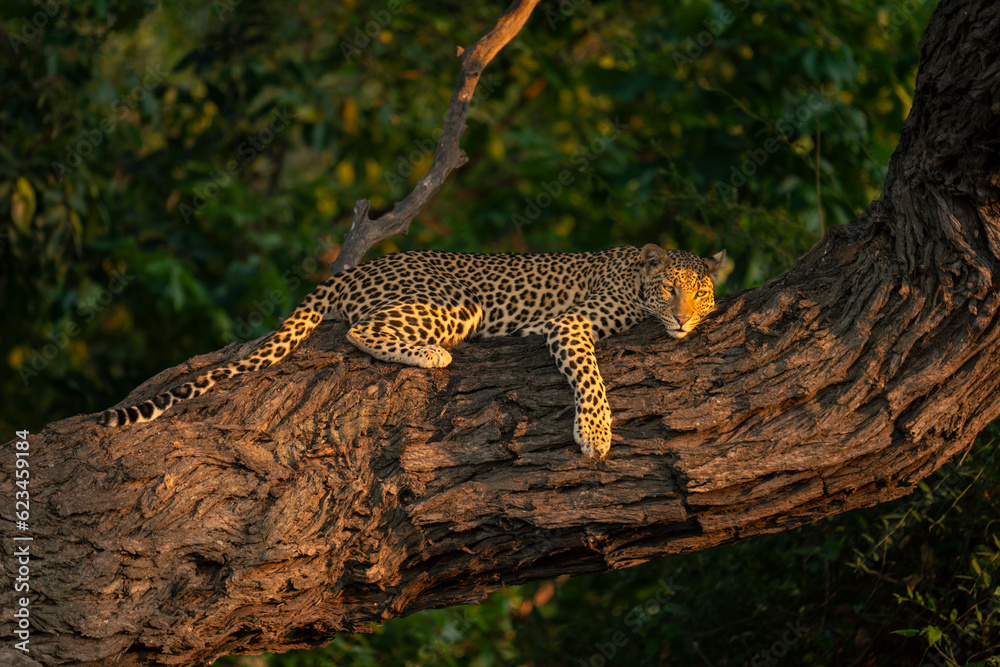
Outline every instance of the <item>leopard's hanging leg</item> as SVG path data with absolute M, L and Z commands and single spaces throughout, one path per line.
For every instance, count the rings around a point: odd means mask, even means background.
M 574 437 L 585 455 L 595 458 L 602 458 L 608 453 L 611 443 L 611 411 L 607 400 L 605 386 L 596 360 L 594 344 L 594 331 L 590 318 L 578 312 L 561 315 L 549 320 L 541 327 L 545 331 L 549 351 L 562 374 L 566 377 L 574 391 L 575 403 Z

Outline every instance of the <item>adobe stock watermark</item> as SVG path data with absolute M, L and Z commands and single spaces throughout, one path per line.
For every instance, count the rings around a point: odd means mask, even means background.
M 684 53 L 675 51 L 672 56 L 674 64 L 678 67 L 692 62 L 701 56 L 715 41 L 735 20 L 736 16 L 734 12 L 726 6 L 716 9 L 715 15 L 701 22 L 707 28 L 693 37 L 688 37 L 680 45 Z M 750 5 L 750 0 L 735 0 L 733 3 L 740 12 L 745 11 Z
M 554 11 L 550 6 L 546 5 L 545 16 L 546 20 L 551 30 L 554 30 L 561 23 L 569 19 L 583 7 L 590 4 L 589 0 L 559 0 Z
M 463 612 L 456 610 L 449 610 L 452 611 L 449 618 L 442 626 L 438 634 L 431 642 L 432 647 L 442 653 L 449 650 L 449 648 L 462 641 L 476 630 L 476 626 Z
M 350 61 L 355 57 L 360 55 L 362 50 L 368 47 L 373 41 L 381 36 L 382 31 L 388 27 L 394 15 L 400 11 L 403 5 L 402 0 L 388 0 L 385 9 L 376 9 L 369 12 L 370 19 L 362 26 L 355 26 L 352 34 L 353 42 L 341 42 L 340 47 L 346 59 Z
M 430 136 L 412 141 L 415 148 L 406 154 L 398 157 L 395 171 L 388 171 L 383 175 L 387 185 L 391 188 L 405 184 L 405 179 L 413 175 L 417 167 L 436 151 L 438 141 L 443 131 L 443 127 L 435 127 Z M 469 103 L 469 111 L 474 110 L 483 102 L 493 95 L 498 86 L 491 73 L 481 78 Z
M 28 359 L 19 365 L 18 372 L 23 384 L 27 385 L 32 378 L 37 376 L 59 355 L 60 351 L 67 348 L 71 340 L 79 336 L 82 331 L 76 320 L 64 324 L 61 331 L 49 335 L 49 341 L 39 349 L 34 349 Z M 137 277 L 116 269 L 113 273 L 107 287 L 95 297 L 81 301 L 77 308 L 78 315 L 83 318 L 85 325 L 91 322 Z
M 211 172 L 209 178 L 193 188 L 195 194 L 190 203 L 181 203 L 178 207 L 178 211 L 187 225 L 193 217 L 221 194 L 222 189 L 228 185 L 234 177 L 241 173 L 258 155 L 274 141 L 279 133 L 288 127 L 296 115 L 284 105 L 281 110 L 273 110 L 266 126 L 254 134 L 246 137 L 237 147 L 236 152 L 239 159 L 230 159 L 223 170 Z
M 255 329 L 269 316 L 288 301 L 286 292 L 277 288 L 273 288 L 263 301 L 257 300 L 253 302 L 254 310 L 245 317 L 238 318 L 233 328 L 236 334 L 228 332 L 222 336 L 226 344 L 237 341 L 249 340 L 254 337 Z M 339 244 L 317 237 L 313 251 L 302 261 L 283 273 L 281 277 L 283 283 L 287 288 L 289 292 L 294 292 L 303 281 L 308 281 L 308 276 L 321 266 L 320 258 L 329 250 Z
M 243 0 L 213 0 L 212 7 L 216 15 L 219 20 L 224 20 L 224 16 L 229 13 L 234 12 L 237 7 L 242 4 Z
M 901 28 L 908 23 L 916 25 L 917 21 L 915 14 L 929 0 L 905 0 L 904 2 L 891 4 L 888 20 L 885 25 L 879 25 L 879 28 L 884 38 L 888 38 L 891 33 Z
M 647 624 L 663 611 L 664 605 L 679 589 L 671 582 L 666 582 L 661 579 L 655 596 L 631 608 L 624 618 L 624 623 L 634 636 Z M 579 666 L 584 667 L 603 667 L 611 662 L 621 649 L 627 645 L 631 638 L 624 630 L 618 630 L 609 637 L 607 641 L 594 643 L 596 651 L 587 659 L 579 658 Z
M 64 177 L 72 172 L 84 162 L 104 140 L 106 136 L 115 130 L 120 122 L 126 118 L 131 110 L 135 110 L 141 102 L 145 100 L 151 91 L 167 78 L 168 72 L 162 70 L 157 66 L 146 66 L 146 76 L 126 94 L 115 99 L 110 106 L 110 112 L 103 117 L 95 128 L 81 131 L 75 140 L 70 143 L 62 162 L 56 161 L 51 162 L 51 168 L 58 181 L 62 181 Z
M 524 197 L 525 206 L 521 214 L 512 214 L 511 221 L 519 233 L 524 226 L 536 220 L 546 208 L 550 206 L 563 191 L 575 182 L 576 174 L 568 169 L 564 169 L 553 180 L 542 183 L 541 187 L 544 191 L 533 197 Z M 612 130 L 603 132 L 589 141 L 587 145 L 576 150 L 570 157 L 570 162 L 577 166 L 576 173 L 585 173 L 593 164 L 621 134 L 627 126 L 616 117 L 613 121 L 607 120 Z
M 802 621 L 800 617 L 794 623 L 787 621 L 785 625 L 787 629 L 769 648 L 755 653 L 751 659 L 751 667 L 766 667 L 777 664 L 781 658 L 787 655 L 789 651 L 803 637 Z
M 760 131 L 757 136 L 768 133 L 772 135 L 767 137 L 758 148 L 749 149 L 746 153 L 747 159 L 740 163 L 731 165 L 728 183 L 720 181 L 717 185 L 717 191 L 721 199 L 728 200 L 735 196 L 736 189 L 746 184 L 749 178 L 756 174 L 772 156 L 781 149 L 783 142 L 773 135 L 780 135 L 785 143 L 792 137 L 797 129 L 814 120 L 815 114 L 829 106 L 831 98 L 836 94 L 835 89 L 825 93 L 814 85 L 810 94 L 803 103 L 793 110 L 788 111 L 771 126 Z
M 615 657 L 645 625 L 652 621 L 665 609 L 664 605 L 680 590 L 672 581 L 666 582 L 661 578 L 658 583 L 659 587 L 654 596 L 631 608 L 626 614 L 623 620 L 625 627 L 631 631 L 631 635 L 622 630 L 615 631 L 606 641 L 594 643 L 595 652 L 588 658 L 578 658 L 578 667 L 604 667 L 612 662 Z
M 20 44 L 27 45 L 38 33 L 42 29 L 59 14 L 62 4 L 54 0 L 32 0 L 39 10 L 30 16 L 21 16 L 21 32 L 10 31 L 7 35 L 9 44 L 16 55 Z
M 14 599 L 15 609 L 13 615 L 15 627 L 13 634 L 21 641 L 13 642 L 14 648 L 25 653 L 30 653 L 31 630 L 32 626 L 31 613 L 32 597 L 27 596 L 31 593 L 32 563 L 30 549 L 33 536 L 29 534 L 20 534 L 12 536 L 15 548 L 10 570 L 18 575 L 14 580 L 14 591 L 23 595 Z M 28 430 L 17 430 L 16 435 L 18 440 L 14 445 L 14 467 L 17 472 L 11 475 L 11 485 L 17 487 L 14 491 L 14 526 L 23 533 L 29 532 L 31 524 L 30 506 L 31 462 L 31 447 Z

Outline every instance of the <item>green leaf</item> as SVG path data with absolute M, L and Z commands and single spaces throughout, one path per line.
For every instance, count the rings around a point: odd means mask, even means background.
M 34 189 L 25 177 L 17 177 L 15 191 L 12 195 L 11 202 L 11 218 L 16 228 L 23 234 L 28 234 L 36 209 L 36 197 Z

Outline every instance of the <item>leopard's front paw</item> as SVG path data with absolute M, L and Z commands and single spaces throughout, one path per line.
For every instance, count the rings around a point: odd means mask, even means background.
M 611 413 L 606 401 L 603 405 L 578 406 L 574 426 L 574 438 L 586 456 L 599 459 L 604 458 L 610 450 L 611 442 Z

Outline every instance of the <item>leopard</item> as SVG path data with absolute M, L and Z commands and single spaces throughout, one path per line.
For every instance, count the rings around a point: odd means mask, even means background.
M 348 342 L 377 360 L 429 369 L 448 367 L 453 358 L 449 350 L 467 338 L 542 335 L 552 358 L 574 393 L 574 439 L 584 456 L 600 459 L 608 455 L 612 440 L 612 415 L 595 353 L 595 343 L 652 317 L 658 320 L 672 339 L 687 337 L 715 306 L 715 286 L 726 257 L 725 249 L 709 258 L 649 243 L 643 247 L 625 246 L 597 251 L 552 253 L 464 253 L 435 250 L 410 250 L 391 253 L 325 278 L 256 349 L 237 361 L 212 370 L 141 403 L 104 411 L 99 419 L 104 426 L 119 427 L 155 420 L 172 406 L 207 393 L 222 381 L 269 367 L 291 354 L 324 319 L 346 321 Z

